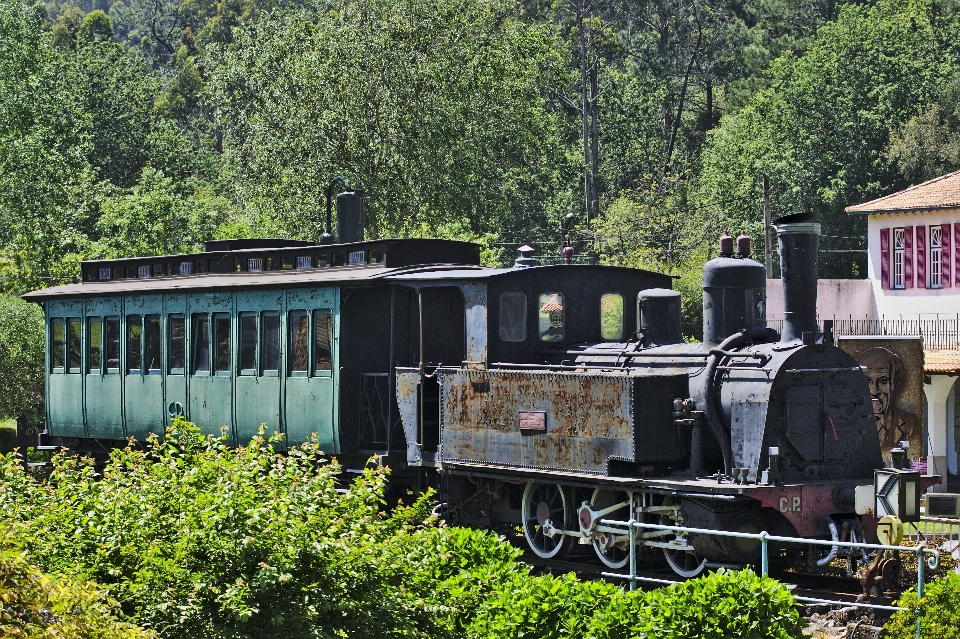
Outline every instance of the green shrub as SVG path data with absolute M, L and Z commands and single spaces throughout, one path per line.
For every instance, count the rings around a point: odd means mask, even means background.
M 460 619 L 470 617 L 492 583 L 524 571 L 514 560 L 517 552 L 492 533 L 436 527 L 427 495 L 412 507 L 397 507 L 387 514 L 382 507 L 386 471 L 368 470 L 347 487 L 340 486 L 337 463 L 325 463 L 315 443 L 304 444 L 279 455 L 261 437 L 242 448 L 229 448 L 221 440 L 202 436 L 194 426 L 178 421 L 162 441 L 151 439 L 145 452 L 132 449 L 114 451 L 100 478 L 83 458 L 56 457 L 49 482 L 36 482 L 23 473 L 14 456 L 0 457 L 0 518 L 11 521 L 24 548 L 47 570 L 72 573 L 108 586 L 127 614 L 164 637 L 453 637 Z
M 9 538 L 4 536 L 0 541 L 0 636 L 21 639 L 132 639 L 155 637 L 152 633 L 120 620 L 118 606 L 93 584 L 86 582 L 78 582 L 63 576 L 47 576 L 28 562 L 24 553 L 15 550 Z
M 886 626 L 887 636 L 891 639 L 916 639 L 916 621 L 919 614 L 923 639 L 960 639 L 960 575 L 952 573 L 943 578 L 932 582 L 925 586 L 923 598 L 918 599 L 915 587 L 904 593 L 897 605 L 908 609 L 896 612 Z
M 803 624 L 793 598 L 783 584 L 768 577 L 761 577 L 749 570 L 731 571 L 721 569 L 715 573 L 679 584 L 645 593 L 629 592 L 611 600 L 610 605 L 591 620 L 587 636 L 593 639 L 687 639 L 693 637 L 704 639 L 725 639 L 731 637 L 746 639 L 790 639 L 803 637 Z

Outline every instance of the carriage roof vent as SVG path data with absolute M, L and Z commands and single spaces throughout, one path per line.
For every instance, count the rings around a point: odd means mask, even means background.
M 533 255 L 535 249 L 528 245 L 523 245 L 517 249 L 520 254 L 520 256 L 515 259 L 514 268 L 527 268 L 541 265 L 540 263 Z

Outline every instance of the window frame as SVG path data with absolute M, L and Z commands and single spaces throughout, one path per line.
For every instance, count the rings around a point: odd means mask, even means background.
M 261 348 L 260 339 L 260 328 L 259 313 L 252 311 L 242 311 L 237 313 L 238 323 L 238 330 L 237 369 L 238 375 L 245 376 L 257 376 L 260 369 L 260 352 Z M 244 320 L 253 320 L 253 356 L 252 367 L 244 368 L 244 352 L 245 348 L 244 335 Z
M 258 341 L 261 347 L 258 352 L 258 365 L 261 376 L 268 377 L 278 377 L 284 366 L 283 353 L 283 336 L 282 313 L 279 311 L 264 311 L 260 313 L 258 333 Z M 267 368 L 266 363 L 266 323 L 263 318 L 268 317 L 276 317 L 276 368 Z
M 86 346 L 85 351 L 86 355 L 85 366 L 85 370 L 87 374 L 97 374 L 102 375 L 105 365 L 105 325 L 103 317 L 99 316 L 87 316 L 86 321 Z M 95 323 L 99 325 L 99 339 L 94 340 L 94 332 L 92 327 Z M 94 359 L 93 352 L 95 347 L 98 352 L 98 357 L 99 361 L 97 367 L 92 364 Z
M 233 347 L 232 330 L 233 324 L 231 314 L 226 312 L 213 312 L 211 316 L 210 328 L 212 340 L 211 339 L 212 362 L 211 374 L 219 377 L 229 376 L 233 376 Z M 220 360 L 221 337 L 222 331 L 219 322 L 226 321 L 226 343 L 227 347 L 226 358 L 226 362 L 221 369 Z
M 125 375 L 142 375 L 144 362 L 144 323 L 142 314 L 125 315 L 126 322 L 122 347 L 123 353 L 122 367 Z M 138 360 L 136 368 L 131 367 L 131 340 L 133 339 L 132 330 L 135 328 L 139 328 L 137 355 Z M 131 318 L 136 318 L 136 322 L 131 322 Z
M 538 343 L 562 343 L 566 337 L 566 312 L 564 293 L 558 292 L 544 292 L 538 294 L 537 311 L 537 325 Z M 553 326 L 553 322 L 549 318 L 551 312 L 547 312 L 549 325 L 546 330 L 541 328 L 541 324 L 543 312 L 540 310 L 554 297 L 559 298 L 561 309 L 561 320 L 559 325 L 560 331 L 558 335 L 548 336 L 547 333 Z
M 892 233 L 891 244 L 892 248 L 891 281 L 891 290 L 905 290 L 905 228 L 894 228 Z
M 188 354 L 187 341 L 186 317 L 184 313 L 171 313 L 167 315 L 167 332 L 166 339 L 167 351 L 166 355 L 167 375 L 184 375 L 187 367 L 187 356 Z M 179 319 L 181 323 L 181 340 L 182 366 L 176 367 L 173 360 L 175 351 L 174 344 L 175 331 L 174 330 L 174 320 Z
M 162 374 L 163 368 L 163 355 L 164 333 L 162 316 L 158 314 L 143 314 L 143 375 L 158 375 Z M 158 350 L 156 357 L 157 368 L 149 368 L 150 352 L 151 347 L 150 340 L 152 333 L 149 325 L 156 321 L 156 347 Z
M 50 344 L 50 356 L 49 369 L 52 374 L 62 374 L 66 372 L 67 350 L 67 329 L 66 318 L 60 317 L 55 317 L 50 320 L 49 326 Z M 61 338 L 57 340 L 57 326 L 61 327 Z M 57 355 L 58 344 L 63 354 L 58 358 Z
M 311 338 L 310 366 L 313 377 L 328 377 L 332 376 L 335 363 L 335 342 L 334 319 L 333 314 L 331 309 L 315 309 L 312 313 L 310 330 Z M 320 327 L 320 323 L 317 319 L 321 317 L 327 318 L 327 324 L 329 339 L 329 357 L 330 369 L 325 369 L 319 368 L 317 359 L 318 353 L 317 343 L 318 331 Z
M 210 314 L 207 312 L 196 312 L 190 314 L 190 344 L 189 353 L 190 359 L 189 366 L 191 375 L 210 376 L 213 368 L 211 360 L 212 351 L 210 334 L 211 330 Z M 197 364 L 199 360 L 197 351 L 204 343 L 206 346 L 206 353 L 204 359 L 205 368 L 199 368 Z M 198 330 L 198 323 L 203 323 L 203 330 Z
M 942 289 L 942 226 L 938 225 L 930 225 L 929 230 L 929 281 L 928 288 L 933 289 Z
M 624 339 L 626 324 L 625 326 L 626 312 L 626 298 L 622 293 L 615 291 L 601 293 L 599 300 L 599 333 L 601 340 L 612 342 L 618 342 Z M 604 334 L 603 315 L 603 300 L 608 297 L 616 297 L 620 299 L 619 320 L 619 330 L 615 337 L 608 337 Z
M 526 293 L 519 291 L 505 291 L 500 294 L 499 301 L 498 334 L 501 342 L 508 343 L 522 343 L 527 341 L 528 336 L 527 332 L 528 324 L 528 302 Z M 505 299 L 509 296 L 518 299 L 522 299 L 522 309 L 519 314 L 520 320 L 519 324 L 522 333 L 520 339 L 507 339 L 511 336 L 505 334 L 504 309 L 513 302 L 505 303 Z
M 65 372 L 68 374 L 80 374 L 83 372 L 84 360 L 84 337 L 83 333 L 84 321 L 83 317 L 66 317 L 66 351 Z M 74 350 L 74 344 L 72 338 L 72 327 L 76 326 L 76 350 Z
M 289 377 L 309 377 L 312 360 L 312 340 L 313 334 L 312 330 L 311 313 L 305 309 L 295 309 L 287 311 L 287 355 L 286 372 Z M 306 337 L 306 357 L 303 369 L 294 370 L 295 358 L 294 335 L 294 317 L 305 317 L 307 322 Z
M 124 337 L 122 318 L 118 315 L 103 317 L 104 352 L 103 361 L 105 375 L 119 375 L 123 367 Z M 113 343 L 116 346 L 116 359 L 117 367 L 110 366 L 110 348 Z M 116 341 L 112 342 L 110 338 L 110 331 L 111 325 L 116 331 Z

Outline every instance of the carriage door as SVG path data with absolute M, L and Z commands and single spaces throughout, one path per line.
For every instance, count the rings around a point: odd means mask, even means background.
M 272 290 L 251 292 L 239 292 L 236 296 L 238 331 L 236 394 L 236 424 L 238 444 L 245 444 L 257 435 L 260 425 L 266 424 L 265 436 L 269 437 L 281 429 L 280 417 L 281 397 L 280 356 L 281 344 L 280 321 L 284 291 Z
M 49 347 L 48 376 L 48 396 L 47 407 L 50 432 L 56 435 L 68 437 L 85 437 L 83 406 L 83 341 L 84 301 L 80 300 L 59 301 L 54 299 L 46 304 Z
M 125 302 L 124 314 L 121 320 L 122 328 L 121 345 L 124 355 L 122 370 L 124 378 L 124 408 L 127 437 L 133 437 L 143 442 L 151 432 L 162 434 L 166 423 L 165 416 L 162 359 L 163 336 L 162 331 L 163 298 L 159 295 L 129 297 Z
M 235 440 L 233 410 L 234 355 L 236 340 L 234 332 L 234 299 L 231 293 L 190 294 L 187 307 L 188 355 L 188 419 L 196 424 L 204 433 L 218 435 L 224 426 L 232 444 Z
M 123 402 L 117 400 L 122 397 L 121 352 L 121 318 L 123 314 L 122 298 L 118 297 L 90 298 L 86 300 L 87 356 L 85 379 L 85 408 L 87 420 L 87 435 L 92 438 L 124 440 L 123 412 Z
M 164 399 L 165 424 L 170 425 L 175 417 L 186 417 L 187 407 L 187 381 L 188 325 L 186 309 L 186 295 L 164 295 L 165 328 L 164 345 L 165 401 Z
M 322 451 L 332 454 L 340 453 L 340 447 L 336 419 L 338 413 L 336 388 L 339 380 L 339 309 L 338 288 L 292 290 L 286 291 L 286 302 L 282 324 L 284 380 L 284 424 L 289 446 L 307 440 L 312 433 L 317 433 Z

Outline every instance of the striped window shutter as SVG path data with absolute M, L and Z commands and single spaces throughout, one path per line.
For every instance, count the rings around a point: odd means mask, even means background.
M 952 282 L 951 273 L 951 224 L 943 224 L 941 227 L 941 287 L 950 287 Z
M 904 289 L 910 289 L 914 287 L 914 273 L 913 242 L 913 232 L 914 230 L 912 226 L 904 227 Z
M 880 231 L 880 275 L 881 287 L 884 289 L 890 289 L 891 285 L 890 278 L 890 266 L 891 262 L 890 247 L 890 228 L 882 228 Z
M 926 288 L 927 284 L 926 273 L 926 225 L 919 225 L 915 227 L 916 243 L 916 286 L 919 288 Z

